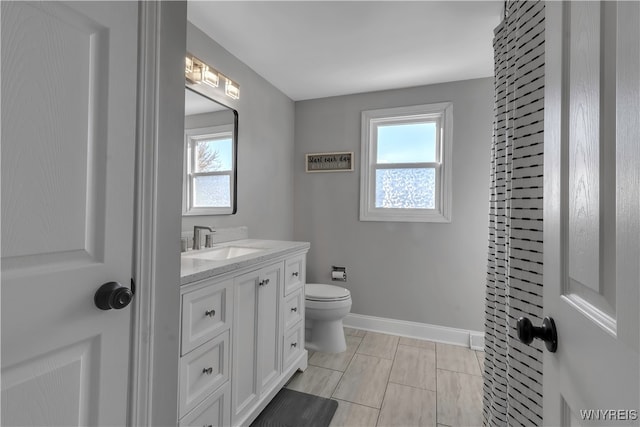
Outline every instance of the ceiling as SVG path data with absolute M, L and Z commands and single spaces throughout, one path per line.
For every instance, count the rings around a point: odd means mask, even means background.
M 493 29 L 500 23 L 503 1 L 193 1 L 188 1 L 188 20 L 293 100 L 301 100 L 493 76 Z

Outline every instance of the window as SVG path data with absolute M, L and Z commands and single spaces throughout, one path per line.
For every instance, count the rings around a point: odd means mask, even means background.
M 183 213 L 187 215 L 233 214 L 235 203 L 233 203 L 235 179 L 234 174 L 234 148 L 233 125 L 222 125 L 208 128 L 190 129 L 185 131 L 185 169 Z
M 451 167 L 452 103 L 439 103 L 426 105 L 362 111 L 362 145 L 360 209 L 360 221 L 441 222 L 450 222 L 451 214 Z

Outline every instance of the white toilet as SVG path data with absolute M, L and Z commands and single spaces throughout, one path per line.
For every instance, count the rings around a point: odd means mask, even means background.
M 351 296 L 349 290 L 338 286 L 323 284 L 305 284 L 305 347 L 310 350 L 328 353 L 338 353 L 346 350 L 346 345 L 342 321 L 349 312 L 352 304 Z

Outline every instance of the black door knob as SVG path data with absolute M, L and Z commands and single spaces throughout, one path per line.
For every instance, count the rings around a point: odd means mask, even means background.
M 109 282 L 102 285 L 95 294 L 94 299 L 95 305 L 102 310 L 121 309 L 127 306 L 131 301 L 133 297 L 132 291 L 116 282 Z
M 517 331 L 518 339 L 523 343 L 529 345 L 535 337 L 544 341 L 547 349 L 550 352 L 556 352 L 557 348 L 557 332 L 554 320 L 550 317 L 545 317 L 541 327 L 535 327 L 527 317 L 520 317 L 517 321 Z

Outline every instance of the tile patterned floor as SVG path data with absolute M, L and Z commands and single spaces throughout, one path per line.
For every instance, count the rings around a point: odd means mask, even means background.
M 485 354 L 462 347 L 353 329 L 345 328 L 347 350 L 339 354 L 309 353 L 309 368 L 303 373 L 297 372 L 287 386 L 291 389 L 337 400 L 339 405 L 330 427 L 357 427 L 466 426 L 478 426 L 482 424 L 482 365 Z

